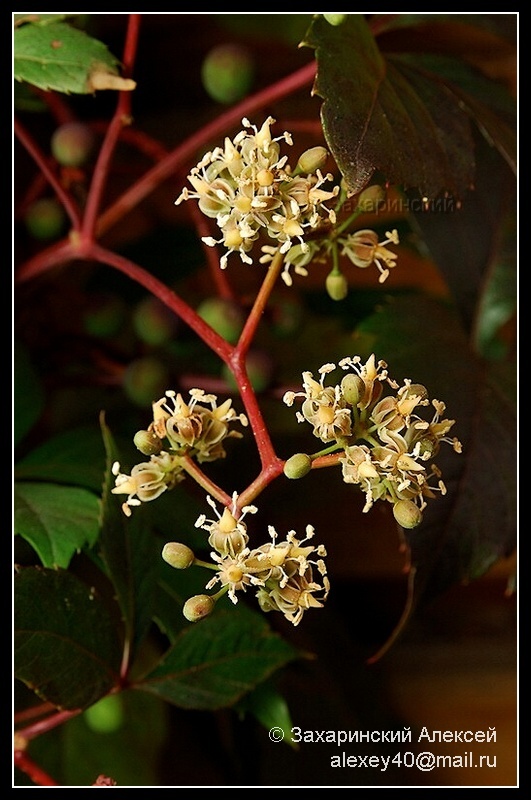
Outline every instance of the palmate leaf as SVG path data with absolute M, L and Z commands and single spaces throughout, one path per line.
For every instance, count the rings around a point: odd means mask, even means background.
M 252 714 L 264 728 L 268 730 L 274 728 L 282 730 L 282 741 L 298 751 L 298 744 L 294 742 L 291 734 L 293 723 L 287 702 L 284 697 L 275 687 L 271 681 L 266 681 L 258 686 L 237 704 L 236 709 L 240 714 Z
M 444 191 L 460 198 L 474 182 L 474 143 L 471 127 L 471 118 L 492 135 L 496 132 L 495 120 L 489 110 L 481 120 L 481 103 L 475 96 L 468 104 L 465 92 L 442 75 L 417 66 L 412 58 L 406 59 L 394 54 L 387 59 L 380 50 L 363 15 L 349 14 L 341 25 L 332 26 L 320 15 L 316 16 L 302 44 L 315 49 L 318 69 L 313 91 L 323 99 L 321 114 L 324 135 L 351 194 L 360 192 L 378 170 L 387 181 L 406 187 L 414 187 L 431 199 Z M 510 147 L 504 130 L 503 156 Z
M 54 90 L 60 92 L 82 94 L 92 93 L 97 89 L 115 89 L 130 90 L 135 87 L 135 82 L 120 77 L 118 73 L 118 61 L 110 52 L 105 44 L 64 22 L 59 21 L 53 22 L 46 20 L 46 24 L 24 24 L 14 30 L 14 78 L 18 81 L 24 81 L 46 91 Z
M 19 570 L 14 579 L 14 657 L 15 677 L 23 682 L 43 699 L 61 708 L 70 710 L 86 708 L 102 697 L 117 683 L 121 656 L 121 648 L 115 627 L 105 607 L 91 589 L 69 571 L 27 567 Z
M 68 567 L 74 554 L 86 546 L 91 546 L 96 542 L 99 532 L 99 499 L 91 492 L 85 489 L 48 483 L 18 482 L 15 487 L 14 506 L 14 531 L 32 545 L 44 567 Z
M 243 607 L 239 606 L 234 608 L 214 610 L 212 616 L 190 626 L 179 635 L 158 666 L 137 684 L 137 688 L 151 692 L 182 708 L 212 710 L 231 706 L 266 679 L 275 671 L 301 655 L 295 648 L 271 630 L 262 616 Z
M 361 355 L 374 353 L 388 362 L 390 375 L 400 383 L 405 377 L 425 385 L 431 398 L 446 403 L 445 417 L 456 421 L 451 433 L 462 441 L 463 452 L 457 455 L 449 445 L 443 445 L 435 460 L 442 473 L 448 494 L 429 500 L 421 526 L 405 533 L 410 550 L 411 564 L 415 570 L 414 603 L 435 596 L 456 583 L 481 577 L 497 560 L 513 552 L 516 542 L 516 450 L 514 382 L 500 367 L 488 369 L 473 353 L 457 317 L 451 307 L 428 297 L 410 295 L 395 298 L 357 328 L 354 340 Z
M 15 472 L 16 480 L 33 481 L 52 481 L 63 484 L 85 487 L 99 494 L 101 490 L 105 464 L 105 455 L 100 429 L 92 426 L 83 426 L 63 432 L 44 442 L 32 450 L 17 462 Z

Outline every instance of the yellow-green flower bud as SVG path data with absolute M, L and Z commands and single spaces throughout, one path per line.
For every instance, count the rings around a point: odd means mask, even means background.
M 331 299 L 338 301 L 342 300 L 348 295 L 348 282 L 342 273 L 331 271 L 326 278 L 326 290 Z
M 375 213 L 385 198 L 385 191 L 380 185 L 372 185 L 361 192 L 358 199 L 357 210 L 368 213 Z
M 139 430 L 135 435 L 133 441 L 139 451 L 146 456 L 157 455 L 162 451 L 162 441 L 154 432 L 146 430 Z
M 185 603 L 183 607 L 183 613 L 186 619 L 191 622 L 195 622 L 209 615 L 213 611 L 215 604 L 215 600 L 210 596 L 204 594 L 191 597 Z
M 356 406 L 364 396 L 366 388 L 365 383 L 359 375 L 352 373 L 348 373 L 341 381 L 341 392 L 343 397 L 347 403 L 353 406 Z
M 297 163 L 295 171 L 297 174 L 300 173 L 310 174 L 323 169 L 326 163 L 328 156 L 328 151 L 323 146 L 315 146 L 302 153 Z
M 398 500 L 393 507 L 393 513 L 396 520 L 400 526 L 406 529 L 411 529 L 416 527 L 422 522 L 422 514 L 418 506 L 410 500 Z
M 309 455 L 302 453 L 297 453 L 289 458 L 285 463 L 284 468 L 284 472 L 285 476 L 291 479 L 296 479 L 301 478 L 310 472 L 312 461 Z
M 181 543 L 175 542 L 169 542 L 164 545 L 162 552 L 162 558 L 171 566 L 176 569 L 185 569 L 191 566 L 194 562 L 195 556 L 192 550 L 187 546 Z

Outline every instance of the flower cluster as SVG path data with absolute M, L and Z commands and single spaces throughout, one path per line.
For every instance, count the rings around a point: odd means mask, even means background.
M 319 368 L 320 379 L 316 380 L 311 372 L 303 372 L 303 392 L 285 392 L 284 401 L 290 407 L 298 397 L 302 398 L 301 410 L 296 412 L 298 421 L 311 423 L 315 437 L 330 446 L 326 452 L 342 451 L 339 458 L 344 482 L 359 485 L 365 494 L 365 513 L 380 499 L 392 502 L 396 520 L 404 527 L 414 527 L 420 523 L 427 499 L 439 491 L 444 494 L 446 489 L 436 464 L 427 464 L 437 454 L 442 442 L 449 443 L 457 453 L 462 451 L 458 438 L 448 436 L 456 421 L 443 418 L 445 404 L 437 400 L 430 402 L 434 410 L 431 420 L 424 420 L 417 411 L 430 405 L 426 388 L 407 379 L 400 386 L 388 376 L 387 364 L 371 356 L 364 365 L 359 356 L 342 359 L 338 365 L 348 373 L 335 385 L 325 385 L 326 376 L 337 368 L 332 362 Z M 395 394 L 382 397 L 384 384 L 395 390 Z
M 329 154 L 323 146 L 312 147 L 301 155 L 294 169 L 287 163 L 288 157 L 280 154 L 280 141 L 292 146 L 292 137 L 288 131 L 273 139 L 270 128 L 276 121 L 269 116 L 259 129 L 244 118 L 242 124 L 244 128 L 233 139 L 225 138 L 224 145 L 206 153 L 187 177 L 192 189 L 184 188 L 175 203 L 195 198 L 202 213 L 216 221 L 222 237 L 205 236 L 201 240 L 209 246 L 221 245 L 226 249 L 220 259 L 220 268 L 226 269 L 229 255 L 236 253 L 244 263 L 253 264 L 251 252 L 263 235 L 274 243 L 261 244 L 260 264 L 268 264 L 280 253 L 283 261 L 282 279 L 288 286 L 292 285 L 291 268 L 297 274 L 307 276 L 310 262 L 328 260 L 333 249 L 335 262 L 339 251 L 358 267 L 365 268 L 375 263 L 380 273 L 379 281 L 384 283 L 398 258 L 386 245 L 399 243 L 397 230 L 386 232 L 386 238 L 380 243 L 376 231 L 366 229 L 344 234 L 347 223 L 342 223 L 335 231 L 337 212 L 346 196 L 337 185 L 327 188 L 334 179 L 332 174 L 322 172 Z M 371 186 L 359 195 L 358 214 L 377 205 L 383 190 L 378 186 Z M 346 293 L 346 280 L 335 265 L 331 287 L 327 284 L 328 291 L 334 299 L 342 299 Z M 332 284 L 341 280 L 341 290 Z M 334 208 L 329 207 L 328 202 L 336 200 Z
M 280 140 L 292 146 L 292 136 L 287 132 L 276 138 L 272 137 L 270 129 L 275 120 L 269 116 L 259 130 L 246 119 L 241 120 L 244 128 L 232 141 L 226 137 L 223 149 L 219 147 L 206 154 L 196 167 L 191 170 L 188 179 L 194 191 L 185 188 L 177 199 L 176 204 L 191 198 L 197 199 L 200 210 L 207 216 L 215 219 L 222 235 L 219 240 L 206 236 L 202 239 L 208 246 L 223 245 L 226 249 L 220 261 L 221 269 L 226 268 L 230 253 L 238 253 L 243 263 L 252 263 L 250 252 L 263 232 L 276 243 L 275 247 L 265 246 L 262 262 L 268 262 L 278 250 L 284 255 L 297 246 L 303 258 L 287 259 L 283 279 L 290 285 L 289 267 L 293 262 L 298 273 L 305 274 L 306 255 L 311 259 L 311 249 L 305 238 L 307 231 L 314 231 L 325 223 L 335 223 L 335 211 L 325 204 L 339 194 L 339 185 L 330 191 L 323 188 L 334 176 L 320 172 L 328 155 L 324 147 L 314 147 L 302 154 L 294 171 L 287 163 L 287 156 L 280 156 Z
M 153 419 L 147 429 L 135 433 L 134 443 L 143 455 L 150 456 L 150 461 L 135 465 L 130 475 L 121 474 L 119 462 L 114 464 L 115 486 L 111 491 L 116 494 L 127 494 L 128 498 L 122 507 L 127 516 L 131 515 L 131 507 L 155 499 L 183 479 L 183 456 L 195 457 L 199 463 L 213 461 L 226 456 L 224 443 L 227 438 L 240 438 L 242 433 L 229 427 L 236 420 L 245 427 L 249 422 L 244 414 L 237 414 L 232 407 L 232 400 L 228 399 L 218 406 L 216 395 L 206 394 L 203 390 L 195 388 L 189 391 L 190 398 L 187 403 L 180 394 L 168 389 L 164 397 L 153 403 Z
M 210 563 L 182 556 L 184 546 L 177 543 L 167 543 L 163 551 L 163 558 L 175 568 L 184 568 L 193 563 L 215 570 L 215 574 L 206 586 L 207 591 L 219 584 L 220 590 L 215 595 L 199 595 L 189 598 L 182 611 L 191 622 L 210 614 L 218 598 L 227 593 L 233 604 L 238 602 L 238 593 L 256 588 L 256 597 L 263 612 L 280 611 L 294 626 L 299 624 L 306 610 L 322 607 L 330 588 L 323 559 L 327 555 L 323 545 L 315 547 L 308 542 L 314 537 L 314 528 L 308 524 L 304 539 L 298 539 L 294 531 L 289 531 L 284 540 L 278 542 L 278 534 L 272 525 L 268 527 L 270 541 L 257 548 L 251 549 L 248 545 L 249 538 L 243 517 L 258 510 L 253 506 L 244 506 L 239 520 L 235 518 L 237 498 L 234 494 L 232 508 L 226 507 L 220 516 L 216 510 L 217 519 L 209 520 L 202 514 L 195 524 L 209 533 L 208 543 L 212 549 Z M 215 511 L 215 503 L 207 496 L 208 501 Z M 316 580 L 315 571 L 321 576 L 321 583 Z

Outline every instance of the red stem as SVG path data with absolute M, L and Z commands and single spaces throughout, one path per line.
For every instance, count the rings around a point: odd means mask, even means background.
M 81 225 L 81 218 L 80 211 L 70 195 L 64 188 L 55 172 L 51 168 L 45 155 L 41 149 L 16 117 L 14 119 L 14 132 L 21 143 L 33 159 L 42 174 L 46 179 L 54 191 L 69 217 L 74 229 L 79 229 Z
M 62 724 L 80 713 L 80 710 L 74 710 L 72 711 L 58 711 L 41 720 L 29 725 L 25 728 L 16 731 L 16 736 L 28 741 Z
M 266 487 L 283 472 L 284 461 L 274 456 L 263 468 L 257 478 L 238 496 L 238 504 L 240 508 L 251 503 L 255 498 L 259 496 Z
M 59 786 L 59 784 L 53 779 L 30 758 L 24 750 L 15 750 L 14 755 L 14 765 L 23 772 L 36 784 L 40 786 Z
M 283 263 L 283 254 L 277 251 L 269 267 L 264 280 L 247 319 L 235 349 L 233 358 L 236 360 L 246 355 L 255 335 L 261 318 L 266 306 L 279 274 Z
M 131 91 L 119 91 L 116 110 L 111 120 L 98 155 L 88 193 L 82 227 L 82 238 L 93 238 L 96 227 L 97 218 L 105 185 L 109 175 L 109 165 L 114 152 L 123 127 L 131 122 Z M 140 15 L 132 13 L 129 17 L 123 60 L 124 65 L 123 72 L 127 78 L 131 74 L 137 47 Z
M 37 706 L 33 706 L 15 713 L 14 718 L 15 724 L 18 724 L 36 717 L 40 717 L 49 712 L 55 710 L 55 708 L 52 703 L 45 702 Z

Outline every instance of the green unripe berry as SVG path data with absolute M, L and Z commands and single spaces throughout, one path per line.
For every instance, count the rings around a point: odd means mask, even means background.
M 148 296 L 138 304 L 133 313 L 132 321 L 134 329 L 139 338 L 147 344 L 155 346 L 160 346 L 171 340 L 176 332 L 178 325 L 178 320 L 174 313 L 163 303 L 157 298 L 152 296 Z
M 422 514 L 418 506 L 413 502 L 409 500 L 398 500 L 393 507 L 393 513 L 396 520 L 400 526 L 406 529 L 412 529 L 418 526 L 422 520 Z
M 297 453 L 292 456 L 285 462 L 283 470 L 286 477 L 290 479 L 298 479 L 303 477 L 311 471 L 312 460 L 309 455 L 302 453 Z
M 340 385 L 342 394 L 347 403 L 354 406 L 363 398 L 365 391 L 365 384 L 363 380 L 360 376 L 353 373 L 349 373 L 343 377 Z
M 153 431 L 145 430 L 140 430 L 135 433 L 133 441 L 138 450 L 144 455 L 148 456 L 160 454 L 162 448 L 162 441 Z
M 190 597 L 185 603 L 183 607 L 183 614 L 188 621 L 195 622 L 209 615 L 213 611 L 215 604 L 215 600 L 210 596 L 203 594 Z
M 103 698 L 90 707 L 86 709 L 83 715 L 87 726 L 93 731 L 101 734 L 112 733 L 118 730 L 123 726 L 125 718 L 122 699 L 117 694 L 111 694 Z
M 73 167 L 79 167 L 85 164 L 91 156 L 94 146 L 94 136 L 90 128 L 85 124 L 78 122 L 70 122 L 62 125 L 56 129 L 51 138 L 51 150 L 53 155 L 62 166 Z
M 329 24 L 333 26 L 337 26 L 341 24 L 345 19 L 347 15 L 343 13 L 324 13 L 323 15 L 326 20 Z
M 164 545 L 162 552 L 162 559 L 175 569 L 186 569 L 194 563 L 195 556 L 192 550 L 187 546 L 181 543 L 175 542 L 169 542 Z
M 42 241 L 46 241 L 59 238 L 63 232 L 66 222 L 66 216 L 62 205 L 54 198 L 42 198 L 33 202 L 26 211 L 25 218 L 25 224 L 28 231 L 33 238 Z
M 343 274 L 331 271 L 326 278 L 326 290 L 331 299 L 338 301 L 342 300 L 348 295 L 348 283 Z
M 150 356 L 145 356 L 134 360 L 129 364 L 124 373 L 122 383 L 125 393 L 132 402 L 141 407 L 150 407 L 154 399 L 162 396 L 169 382 L 168 368 L 158 359 Z
M 221 336 L 230 343 L 235 344 L 242 332 L 245 321 L 245 317 L 244 313 L 239 305 L 229 299 L 217 297 L 211 297 L 202 301 L 197 309 L 198 315 L 206 322 Z
M 236 44 L 229 43 L 217 46 L 210 50 L 202 64 L 201 75 L 203 86 L 211 98 L 220 103 L 229 104 L 236 102 L 246 96 L 252 85 L 254 74 L 254 63 L 250 52 L 243 46 Z

